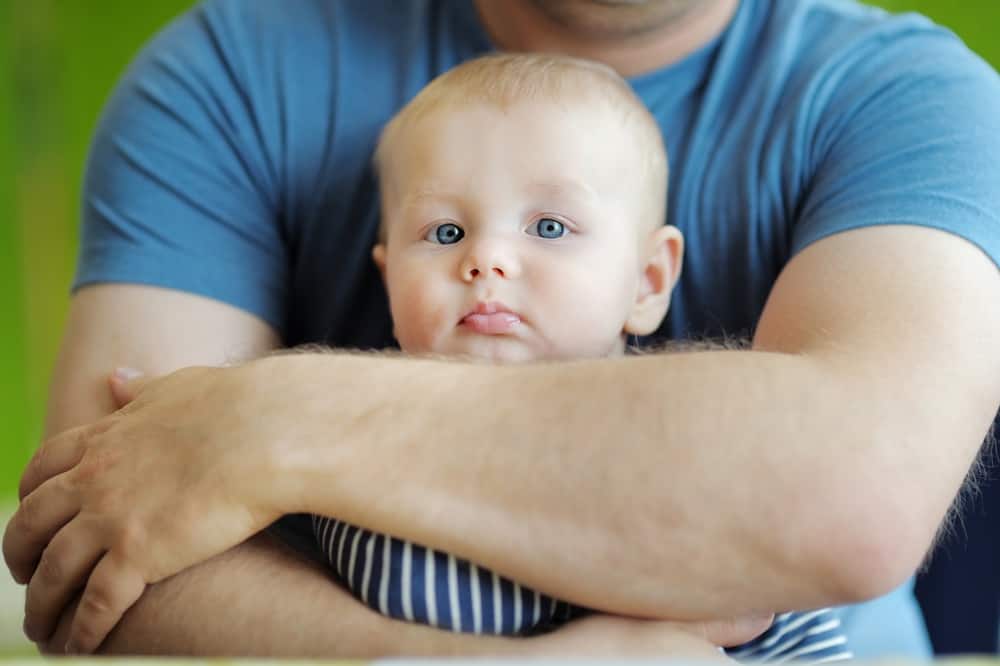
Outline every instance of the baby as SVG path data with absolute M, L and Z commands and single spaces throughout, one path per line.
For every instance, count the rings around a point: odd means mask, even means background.
M 552 55 L 492 55 L 465 63 L 435 79 L 386 126 L 375 155 L 382 196 L 382 228 L 372 254 L 387 287 L 396 338 L 404 352 L 486 360 L 501 363 L 625 355 L 627 336 L 653 334 L 665 317 L 681 266 L 683 239 L 676 227 L 666 225 L 667 158 L 659 126 L 625 81 L 605 65 Z M 549 597 L 451 555 L 326 518 L 314 517 L 314 531 L 333 569 L 349 589 L 370 607 L 392 617 L 458 631 L 511 635 L 537 632 L 589 611 Z M 767 633 L 729 654 L 750 660 L 799 658 L 816 661 L 850 657 L 835 614 L 825 610 L 779 615 Z

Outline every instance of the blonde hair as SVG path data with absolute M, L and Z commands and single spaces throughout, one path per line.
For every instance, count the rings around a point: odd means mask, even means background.
M 588 102 L 603 104 L 618 115 L 624 126 L 633 132 L 653 198 L 655 221 L 659 227 L 665 222 L 668 169 L 667 154 L 658 124 L 627 82 L 609 66 L 597 62 L 556 54 L 501 53 L 483 56 L 463 63 L 435 78 L 395 115 L 382 131 L 374 156 L 375 173 L 382 179 L 398 135 L 432 113 L 478 103 L 494 106 L 502 110 L 523 101 L 538 101 L 558 104 Z

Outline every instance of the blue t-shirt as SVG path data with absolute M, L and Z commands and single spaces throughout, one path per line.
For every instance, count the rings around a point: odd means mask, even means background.
M 271 323 L 289 346 L 313 341 L 365 349 L 393 345 L 386 295 L 370 255 L 380 211 L 370 160 L 379 129 L 436 74 L 493 48 L 469 0 L 209 0 L 175 21 L 151 42 L 126 73 L 101 119 L 88 164 L 84 190 L 81 256 L 74 288 L 97 282 L 141 283 L 183 290 L 228 302 Z M 662 127 L 671 162 L 668 217 L 686 236 L 686 266 L 665 323 L 651 339 L 750 334 L 781 268 L 809 243 L 848 229 L 880 224 L 911 224 L 937 228 L 969 239 L 1000 265 L 1000 79 L 950 33 L 915 15 L 894 17 L 847 0 L 743 0 L 732 22 L 720 37 L 675 65 L 630 80 Z M 858 656 L 925 653 L 927 646 L 908 586 L 881 600 L 843 611 L 844 627 Z M 312 542 L 308 520 L 299 523 L 303 542 Z

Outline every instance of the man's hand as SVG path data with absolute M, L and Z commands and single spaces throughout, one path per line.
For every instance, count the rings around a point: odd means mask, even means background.
M 555 632 L 527 640 L 527 654 L 531 656 L 567 656 L 662 657 L 667 656 L 729 661 L 719 649 L 719 645 L 733 645 L 751 640 L 769 627 L 774 617 L 747 618 L 723 622 L 682 622 L 643 620 L 606 615 L 593 615 L 572 622 Z
M 68 649 L 74 652 L 92 652 L 147 586 L 237 545 L 279 517 L 255 499 L 267 478 L 261 464 L 265 439 L 254 439 L 245 424 L 254 407 L 241 389 L 240 368 L 190 368 L 139 386 L 134 403 L 94 424 L 71 429 L 45 442 L 28 465 L 20 485 L 21 504 L 4 533 L 3 553 L 16 581 L 27 584 L 25 631 L 31 640 L 46 641 L 75 590 L 84 590 L 69 634 Z

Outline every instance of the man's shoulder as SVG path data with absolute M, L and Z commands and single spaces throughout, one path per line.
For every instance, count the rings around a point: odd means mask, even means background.
M 916 13 L 893 13 L 853 0 L 797 0 L 793 2 L 774 0 L 768 32 L 772 38 L 783 35 L 792 52 L 795 69 L 813 80 L 848 79 L 856 85 L 883 85 L 898 79 L 976 75 L 990 77 L 992 70 L 951 31 Z
M 727 100 L 738 94 L 744 107 L 750 102 L 761 108 L 771 109 L 772 113 L 756 115 L 751 124 L 768 123 L 775 129 L 811 134 L 820 139 L 830 139 L 846 128 L 857 128 L 857 123 L 892 122 L 886 115 L 903 104 L 929 108 L 946 103 L 951 107 L 981 103 L 994 108 L 1000 89 L 1000 79 L 992 68 L 962 42 L 953 32 L 916 13 L 893 14 L 854 0 L 745 0 L 737 15 L 715 73 Z M 914 114 L 913 130 L 933 121 L 935 114 L 928 111 Z M 730 113 L 742 113 L 735 104 L 729 104 Z
M 756 113 L 752 124 L 794 122 L 808 128 L 832 114 L 839 117 L 903 88 L 912 93 L 916 87 L 921 96 L 931 99 L 945 91 L 968 98 L 997 85 L 997 74 L 951 31 L 916 13 L 893 14 L 854 0 L 743 0 L 722 41 L 711 71 L 710 89 L 716 93 L 705 98 L 720 100 L 712 109 L 723 114 L 738 115 L 748 107 L 771 109 L 767 114 Z

